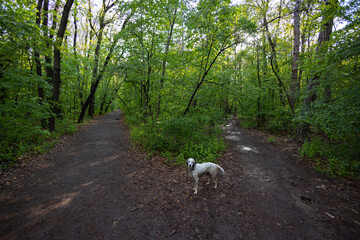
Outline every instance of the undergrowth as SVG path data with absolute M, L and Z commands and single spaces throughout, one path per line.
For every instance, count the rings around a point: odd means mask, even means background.
M 325 173 L 331 176 L 349 177 L 355 179 L 360 178 L 360 167 L 359 154 L 360 148 L 359 143 L 346 141 L 332 141 L 320 138 L 321 137 L 316 137 L 311 140 L 304 143 L 300 152 L 301 157 L 307 157 L 315 160 L 316 164 L 314 169 L 319 172 Z
M 130 124 L 131 130 L 131 138 L 133 142 L 142 147 L 151 155 L 155 153 L 164 157 L 172 164 L 176 165 L 183 164 L 186 159 L 191 157 L 195 159 L 199 162 L 211 161 L 214 162 L 219 155 L 220 152 L 225 150 L 225 145 L 221 136 L 222 132 L 222 128 L 218 127 L 214 120 L 200 115 L 176 117 L 160 121 L 149 121 L 146 123 L 137 124 L 133 122 L 129 122 L 129 118 L 127 119 Z
M 1 126 L 0 141 L 0 171 L 8 168 L 12 166 L 17 165 L 20 158 L 25 158 L 33 154 L 42 154 L 54 146 L 60 136 L 74 133 L 76 130 L 76 126 L 73 120 L 65 119 L 57 122 L 57 126 L 56 131 L 52 132 L 42 128 L 38 124 L 21 119 L 7 119 L 1 116 L 0 121 Z

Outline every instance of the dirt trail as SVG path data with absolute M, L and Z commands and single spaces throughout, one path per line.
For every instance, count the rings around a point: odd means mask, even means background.
M 11 172 L 1 174 L 0 213 L 0 239 L 360 239 L 359 188 L 350 184 L 329 179 L 314 172 L 306 165 L 302 165 L 297 157 L 267 143 L 264 138 L 240 128 L 235 119 L 224 128 L 229 148 L 218 161 L 225 170 L 227 175 L 220 177 L 218 190 L 209 185 L 205 185 L 206 179 L 201 179 L 199 194 L 194 196 L 192 192 L 193 182 L 188 176 L 184 166 L 174 167 L 157 160 L 146 160 L 145 156 L 130 149 L 128 131 L 123 123 L 117 120 L 121 112 L 117 111 L 96 119 L 73 136 L 69 137 L 54 150 Z

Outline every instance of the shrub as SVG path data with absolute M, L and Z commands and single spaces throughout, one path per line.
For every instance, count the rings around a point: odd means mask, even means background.
M 192 157 L 196 159 L 200 162 L 209 161 L 215 161 L 216 157 L 219 156 L 219 152 L 225 150 L 225 145 L 223 140 L 220 136 L 222 132 L 220 128 L 215 125 L 212 119 L 201 117 L 194 115 L 189 116 L 175 117 L 156 122 L 152 121 L 149 122 L 131 126 L 131 139 L 146 150 L 151 152 L 156 151 L 161 152 L 161 155 L 168 158 L 172 164 L 181 164 L 188 158 Z
M 323 141 L 320 137 L 316 137 L 309 141 L 304 143 L 300 152 L 301 157 L 308 157 L 316 160 L 316 165 L 314 169 L 320 172 L 326 173 L 331 176 L 336 176 L 356 178 L 360 177 L 360 162 L 358 156 L 358 148 L 352 149 L 354 143 L 334 141 Z
M 72 121 L 65 119 L 61 121 L 58 121 L 58 125 L 56 131 L 52 133 L 45 129 L 41 128 L 37 122 L 28 120 L 24 118 L 12 118 L 1 116 L 0 119 L 1 128 L 0 141 L 0 171 L 16 164 L 18 159 L 32 154 L 43 154 L 55 144 L 59 136 L 67 134 L 73 134 L 76 130 L 76 125 Z

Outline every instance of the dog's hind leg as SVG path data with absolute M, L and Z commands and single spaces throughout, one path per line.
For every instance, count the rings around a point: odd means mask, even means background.
M 217 188 L 217 174 L 216 172 L 212 173 L 211 173 L 210 177 L 211 176 L 210 180 L 211 178 L 211 182 L 212 180 L 215 184 L 214 188 Z M 210 184 L 210 181 L 209 182 Z
M 195 185 L 193 191 L 194 189 L 194 194 L 197 194 L 198 190 L 198 188 L 199 178 L 195 178 Z
M 214 179 L 215 184 L 214 188 L 217 188 L 217 177 L 215 177 L 215 181 Z

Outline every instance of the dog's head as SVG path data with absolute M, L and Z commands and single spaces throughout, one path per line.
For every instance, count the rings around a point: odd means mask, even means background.
M 189 158 L 186 162 L 190 171 L 193 171 L 195 167 L 196 163 L 196 162 L 193 158 Z

